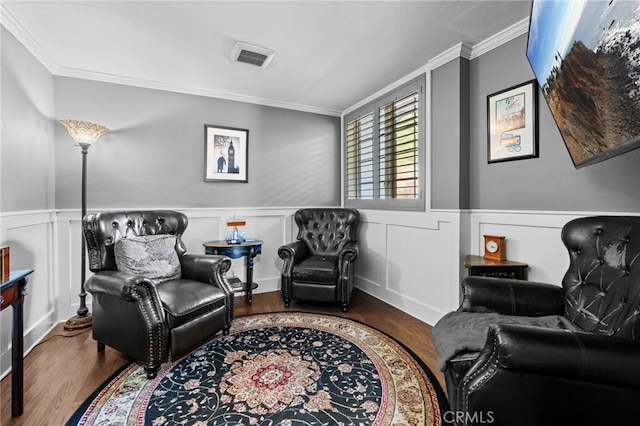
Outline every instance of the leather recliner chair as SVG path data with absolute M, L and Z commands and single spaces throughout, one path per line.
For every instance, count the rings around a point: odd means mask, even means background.
M 293 215 L 299 229 L 296 241 L 282 246 L 278 250 L 278 256 L 284 260 L 281 277 L 281 289 L 285 307 L 289 307 L 292 299 L 323 302 L 338 302 L 345 313 L 348 309 L 354 285 L 354 262 L 358 255 L 357 230 L 360 221 L 359 212 L 354 209 L 300 209 Z
M 186 215 L 173 211 L 133 211 L 129 212 L 107 212 L 86 215 L 83 219 L 83 230 L 88 252 L 90 270 L 95 273 L 85 282 L 85 289 L 92 294 L 93 322 L 93 337 L 98 343 L 98 350 L 102 350 L 107 345 L 144 364 L 148 378 L 153 378 L 163 362 L 186 354 L 221 331 L 227 334 L 234 316 L 234 292 L 224 276 L 231 266 L 231 260 L 224 256 L 195 255 L 187 253 L 181 238 L 188 224 Z M 125 239 L 132 241 L 148 236 L 163 239 L 162 235 L 171 236 L 167 248 L 175 250 L 179 267 L 176 275 L 164 280 L 155 280 L 139 274 L 118 270 L 117 251 L 125 249 L 118 243 Z M 161 261 L 158 265 L 161 270 L 168 262 Z
M 511 426 L 632 424 L 640 418 L 640 291 L 640 217 L 599 216 L 576 219 L 566 224 L 562 232 L 562 239 L 569 252 L 570 265 L 560 286 L 509 279 L 469 276 L 462 281 L 463 301 L 458 311 L 447 320 L 441 319 L 432 330 L 437 351 L 440 355 L 442 341 L 459 332 L 456 328 L 466 313 L 478 315 L 474 318 L 498 314 L 502 318 L 489 325 L 484 346 L 480 351 L 462 350 L 446 361 L 444 370 L 450 404 L 460 426 L 486 424 Z M 538 321 L 553 316 L 567 322 L 568 329 L 530 325 L 511 321 L 532 319 Z

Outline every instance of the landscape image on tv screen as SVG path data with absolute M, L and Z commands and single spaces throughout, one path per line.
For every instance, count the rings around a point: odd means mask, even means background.
M 543 94 L 575 166 L 580 168 L 640 147 L 640 2 L 625 0 L 595 1 L 533 0 L 527 48 L 527 56 Z

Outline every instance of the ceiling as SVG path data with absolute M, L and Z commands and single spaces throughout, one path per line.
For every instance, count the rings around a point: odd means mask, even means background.
M 530 12 L 530 1 L 432 1 L 74 1 L 5 1 L 1 2 L 2 22 L 53 74 L 157 88 L 338 115 L 360 101 L 426 65 L 428 61 L 460 43 L 473 46 L 527 18 Z M 232 61 L 230 55 L 237 40 L 277 51 L 267 69 Z

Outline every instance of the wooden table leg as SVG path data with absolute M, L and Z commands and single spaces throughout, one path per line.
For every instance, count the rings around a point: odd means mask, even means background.
M 20 296 L 17 300 L 12 303 L 13 317 L 12 344 L 12 370 L 11 374 L 12 378 L 12 417 L 17 417 L 23 414 L 23 391 L 24 387 L 23 374 L 23 354 L 24 350 L 23 333 L 23 303 L 24 297 Z
M 246 281 L 245 285 L 248 297 L 248 300 L 251 304 L 252 300 L 253 278 L 253 258 L 250 254 L 247 258 Z

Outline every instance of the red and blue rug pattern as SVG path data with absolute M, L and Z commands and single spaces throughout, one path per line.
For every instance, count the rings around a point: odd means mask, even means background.
M 143 367 L 136 363 L 129 364 L 109 380 L 84 403 L 69 421 L 68 425 L 229 425 L 295 426 L 300 425 L 418 425 L 433 426 L 445 424 L 441 416 L 447 409 L 446 399 L 436 380 L 426 366 L 395 340 L 372 328 L 355 321 L 334 316 L 308 313 L 284 312 L 235 318 L 229 335 L 217 337 L 181 359 L 164 365 L 155 379 L 147 380 Z

